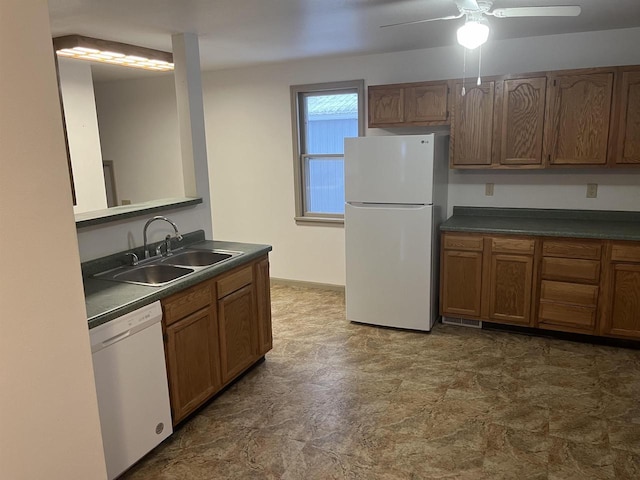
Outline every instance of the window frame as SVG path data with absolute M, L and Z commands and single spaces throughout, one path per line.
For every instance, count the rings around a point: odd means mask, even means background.
M 304 142 L 305 131 L 303 127 L 304 97 L 309 94 L 314 95 L 348 93 L 358 93 L 358 137 L 364 136 L 365 130 L 365 89 L 364 80 L 344 81 L 312 84 L 294 85 L 290 87 L 293 143 L 294 176 L 295 211 L 295 223 L 334 225 L 344 225 L 344 214 L 307 212 L 305 202 L 305 158 L 328 157 L 344 158 L 344 154 L 333 154 L 321 153 L 313 154 L 301 153 Z

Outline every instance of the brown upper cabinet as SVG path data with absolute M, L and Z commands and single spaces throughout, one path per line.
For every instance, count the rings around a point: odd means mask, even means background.
M 426 82 L 388 85 L 370 86 L 368 90 L 368 104 L 369 110 L 368 124 L 369 128 L 392 127 L 449 125 L 448 99 L 449 93 L 448 81 L 443 82 Z
M 543 131 L 545 112 L 547 80 L 545 76 L 532 77 L 498 78 L 487 79 L 479 86 L 466 86 L 466 93 L 462 96 L 462 82 L 455 82 L 451 131 L 450 156 L 451 168 L 539 168 L 543 166 Z
M 549 90 L 546 122 L 547 152 L 548 164 L 553 165 L 606 165 L 607 159 L 608 143 L 613 92 L 614 72 L 598 70 L 598 73 L 573 74 L 553 74 L 548 77 Z
M 465 86 L 462 82 L 455 82 L 454 87 L 455 96 L 453 102 L 453 113 L 451 125 L 450 156 L 453 166 L 459 167 L 478 166 L 489 166 L 492 162 L 492 145 L 494 122 L 494 102 L 495 82 L 489 81 L 478 85 Z M 464 85 L 466 90 L 465 95 L 461 93 Z
M 462 95 L 463 80 L 370 86 L 369 91 L 369 127 L 393 127 L 451 125 L 450 154 L 450 167 L 464 169 L 527 169 L 581 167 L 640 167 L 640 66 L 624 66 L 485 77 L 483 83 L 477 87 L 472 81 L 465 82 L 466 92 Z
M 617 92 L 618 101 L 616 105 L 617 117 L 617 137 L 612 139 L 613 149 L 612 156 L 614 164 L 621 166 L 640 165 L 640 67 L 629 67 L 628 69 L 622 68 L 619 77 L 619 85 Z
M 501 106 L 500 117 L 501 126 L 496 141 L 500 141 L 499 165 L 522 165 L 543 166 L 543 130 L 545 111 L 547 77 L 542 77 L 507 79 L 500 86 L 501 91 L 496 103 Z
M 368 92 L 368 102 L 369 106 L 368 115 L 368 123 L 369 127 L 390 126 L 401 126 L 404 121 L 404 89 L 398 86 L 378 86 L 376 87 L 369 87 Z

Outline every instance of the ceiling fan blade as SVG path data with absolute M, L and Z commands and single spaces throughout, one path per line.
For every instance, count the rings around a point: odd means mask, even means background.
M 443 20 L 457 19 L 462 17 L 464 14 L 460 13 L 462 14 L 430 19 L 426 19 L 413 21 L 390 24 L 380 26 L 380 28 L 392 27 L 397 26 L 402 26 L 429 22 Z
M 581 7 L 577 6 L 550 6 L 546 7 L 521 7 L 499 8 L 487 13 L 499 18 L 524 17 L 557 16 L 578 16 L 581 12 Z
M 475 11 L 479 10 L 479 6 L 478 5 L 477 0 L 455 0 L 455 2 L 459 9 L 462 10 L 462 9 L 467 10 Z

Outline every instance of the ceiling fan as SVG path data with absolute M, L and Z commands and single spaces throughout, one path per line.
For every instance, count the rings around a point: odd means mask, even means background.
M 486 16 L 492 16 L 498 18 L 531 17 L 578 16 L 581 12 L 581 6 L 538 6 L 497 8 L 492 10 L 493 0 L 453 0 L 459 10 L 459 14 L 436 18 L 426 19 L 383 25 L 381 28 L 416 24 L 442 20 L 451 20 L 465 17 L 465 24 L 458 29 L 457 34 L 458 43 L 469 49 L 473 49 L 485 43 L 489 34 L 489 27 Z

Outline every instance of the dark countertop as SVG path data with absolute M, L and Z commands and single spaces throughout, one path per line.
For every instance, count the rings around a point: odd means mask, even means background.
M 96 279 L 90 276 L 85 276 L 84 281 L 85 298 L 89 329 L 95 327 L 165 297 L 220 274 L 233 268 L 251 261 L 271 251 L 272 247 L 268 245 L 252 244 L 222 241 L 205 241 L 190 244 L 189 247 L 227 250 L 243 252 L 243 255 L 237 256 L 221 263 L 201 270 L 163 286 L 148 286 Z
M 444 232 L 467 232 L 513 234 L 539 236 L 606 239 L 617 240 L 640 241 L 640 212 L 603 211 L 508 208 L 462 207 L 455 206 L 453 210 L 453 215 L 440 226 L 440 230 Z

